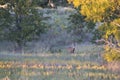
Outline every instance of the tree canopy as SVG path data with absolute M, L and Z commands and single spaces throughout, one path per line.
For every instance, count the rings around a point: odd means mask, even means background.
M 120 52 L 119 46 L 120 48 L 120 0 L 68 0 L 68 2 L 73 4 L 75 8 L 77 8 L 82 15 L 85 16 L 85 20 L 90 21 L 92 21 L 96 23 L 98 22 L 102 23 L 101 26 L 100 25 L 98 29 L 102 32 L 100 33 L 103 33 L 103 36 L 102 37 L 107 44 L 107 47 L 105 48 L 107 52 L 108 51 L 110 53 L 114 53 L 116 51 L 117 51 L 116 53 L 120 53 L 119 50 Z M 109 51 L 110 50 L 112 51 Z
M 86 19 L 92 20 L 96 22 L 98 21 L 102 22 L 100 21 L 109 21 L 115 19 L 117 17 L 119 17 L 119 10 L 120 4 L 120 0 L 68 0 L 69 3 L 73 3 L 76 8 L 80 7 L 80 13 L 85 16 L 86 16 Z
M 36 4 L 33 4 L 33 0 L 0 0 L 0 5 L 2 5 L 2 6 L 7 4 L 7 7 L 3 8 L 5 7 L 0 7 L 0 29 L 1 37 L 2 35 L 5 39 L 15 42 L 16 46 L 20 49 L 24 46 L 25 46 L 26 42 L 38 38 L 38 37 L 40 34 L 40 33 L 44 32 L 45 28 L 45 24 L 42 22 L 43 18 L 42 16 L 35 7 Z

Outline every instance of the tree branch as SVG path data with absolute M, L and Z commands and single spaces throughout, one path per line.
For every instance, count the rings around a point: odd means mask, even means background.
M 120 24 L 113 22 L 113 24 L 114 24 L 119 27 L 120 27 Z

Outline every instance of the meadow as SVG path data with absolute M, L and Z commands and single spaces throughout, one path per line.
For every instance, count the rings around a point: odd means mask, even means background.
M 9 53 L 9 54 L 5 52 L 0 52 L 0 80 L 120 80 L 120 74 L 107 69 L 102 63 L 104 62 L 102 58 L 103 49 L 102 46 L 91 44 L 93 45 L 82 45 L 76 50 L 74 54 L 71 54 L 67 52 L 55 53 L 48 53 L 30 54 L 31 53 L 23 54 L 17 54 Z
M 41 9 L 40 7 L 40 12 L 44 13 L 43 17 L 48 17 L 48 20 L 43 21 L 50 25 L 50 28 L 46 33 L 41 35 L 40 40 L 26 43 L 29 46 L 25 47 L 25 51 L 26 50 L 24 54 L 14 53 L 13 50 L 14 47 L 12 43 L 6 42 L 5 41 L 1 42 L 0 43 L 0 80 L 120 80 L 120 73 L 113 71 L 109 69 L 105 66 L 105 61 L 103 60 L 103 56 L 104 50 L 102 45 L 88 44 L 80 43 L 75 46 L 75 53 L 73 54 L 69 53 L 66 48 L 74 41 L 73 39 L 77 40 L 80 36 L 75 37 L 71 35 L 72 34 L 67 32 L 66 28 L 70 27 L 71 25 L 70 21 L 68 19 L 71 14 L 75 13 L 75 10 L 70 8 L 65 8 L 59 7 L 56 9 Z

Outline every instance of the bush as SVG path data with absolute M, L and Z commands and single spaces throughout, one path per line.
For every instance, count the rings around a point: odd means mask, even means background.
M 116 49 L 112 49 L 108 48 L 107 49 L 104 55 L 104 59 L 108 62 L 116 61 L 120 61 L 120 51 L 119 53 Z

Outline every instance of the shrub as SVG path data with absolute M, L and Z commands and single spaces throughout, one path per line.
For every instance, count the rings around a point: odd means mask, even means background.
M 108 47 L 107 47 L 106 51 L 104 55 L 104 59 L 108 62 L 116 61 L 120 61 L 120 52 L 118 51 L 116 50 L 118 49 L 112 49 Z

